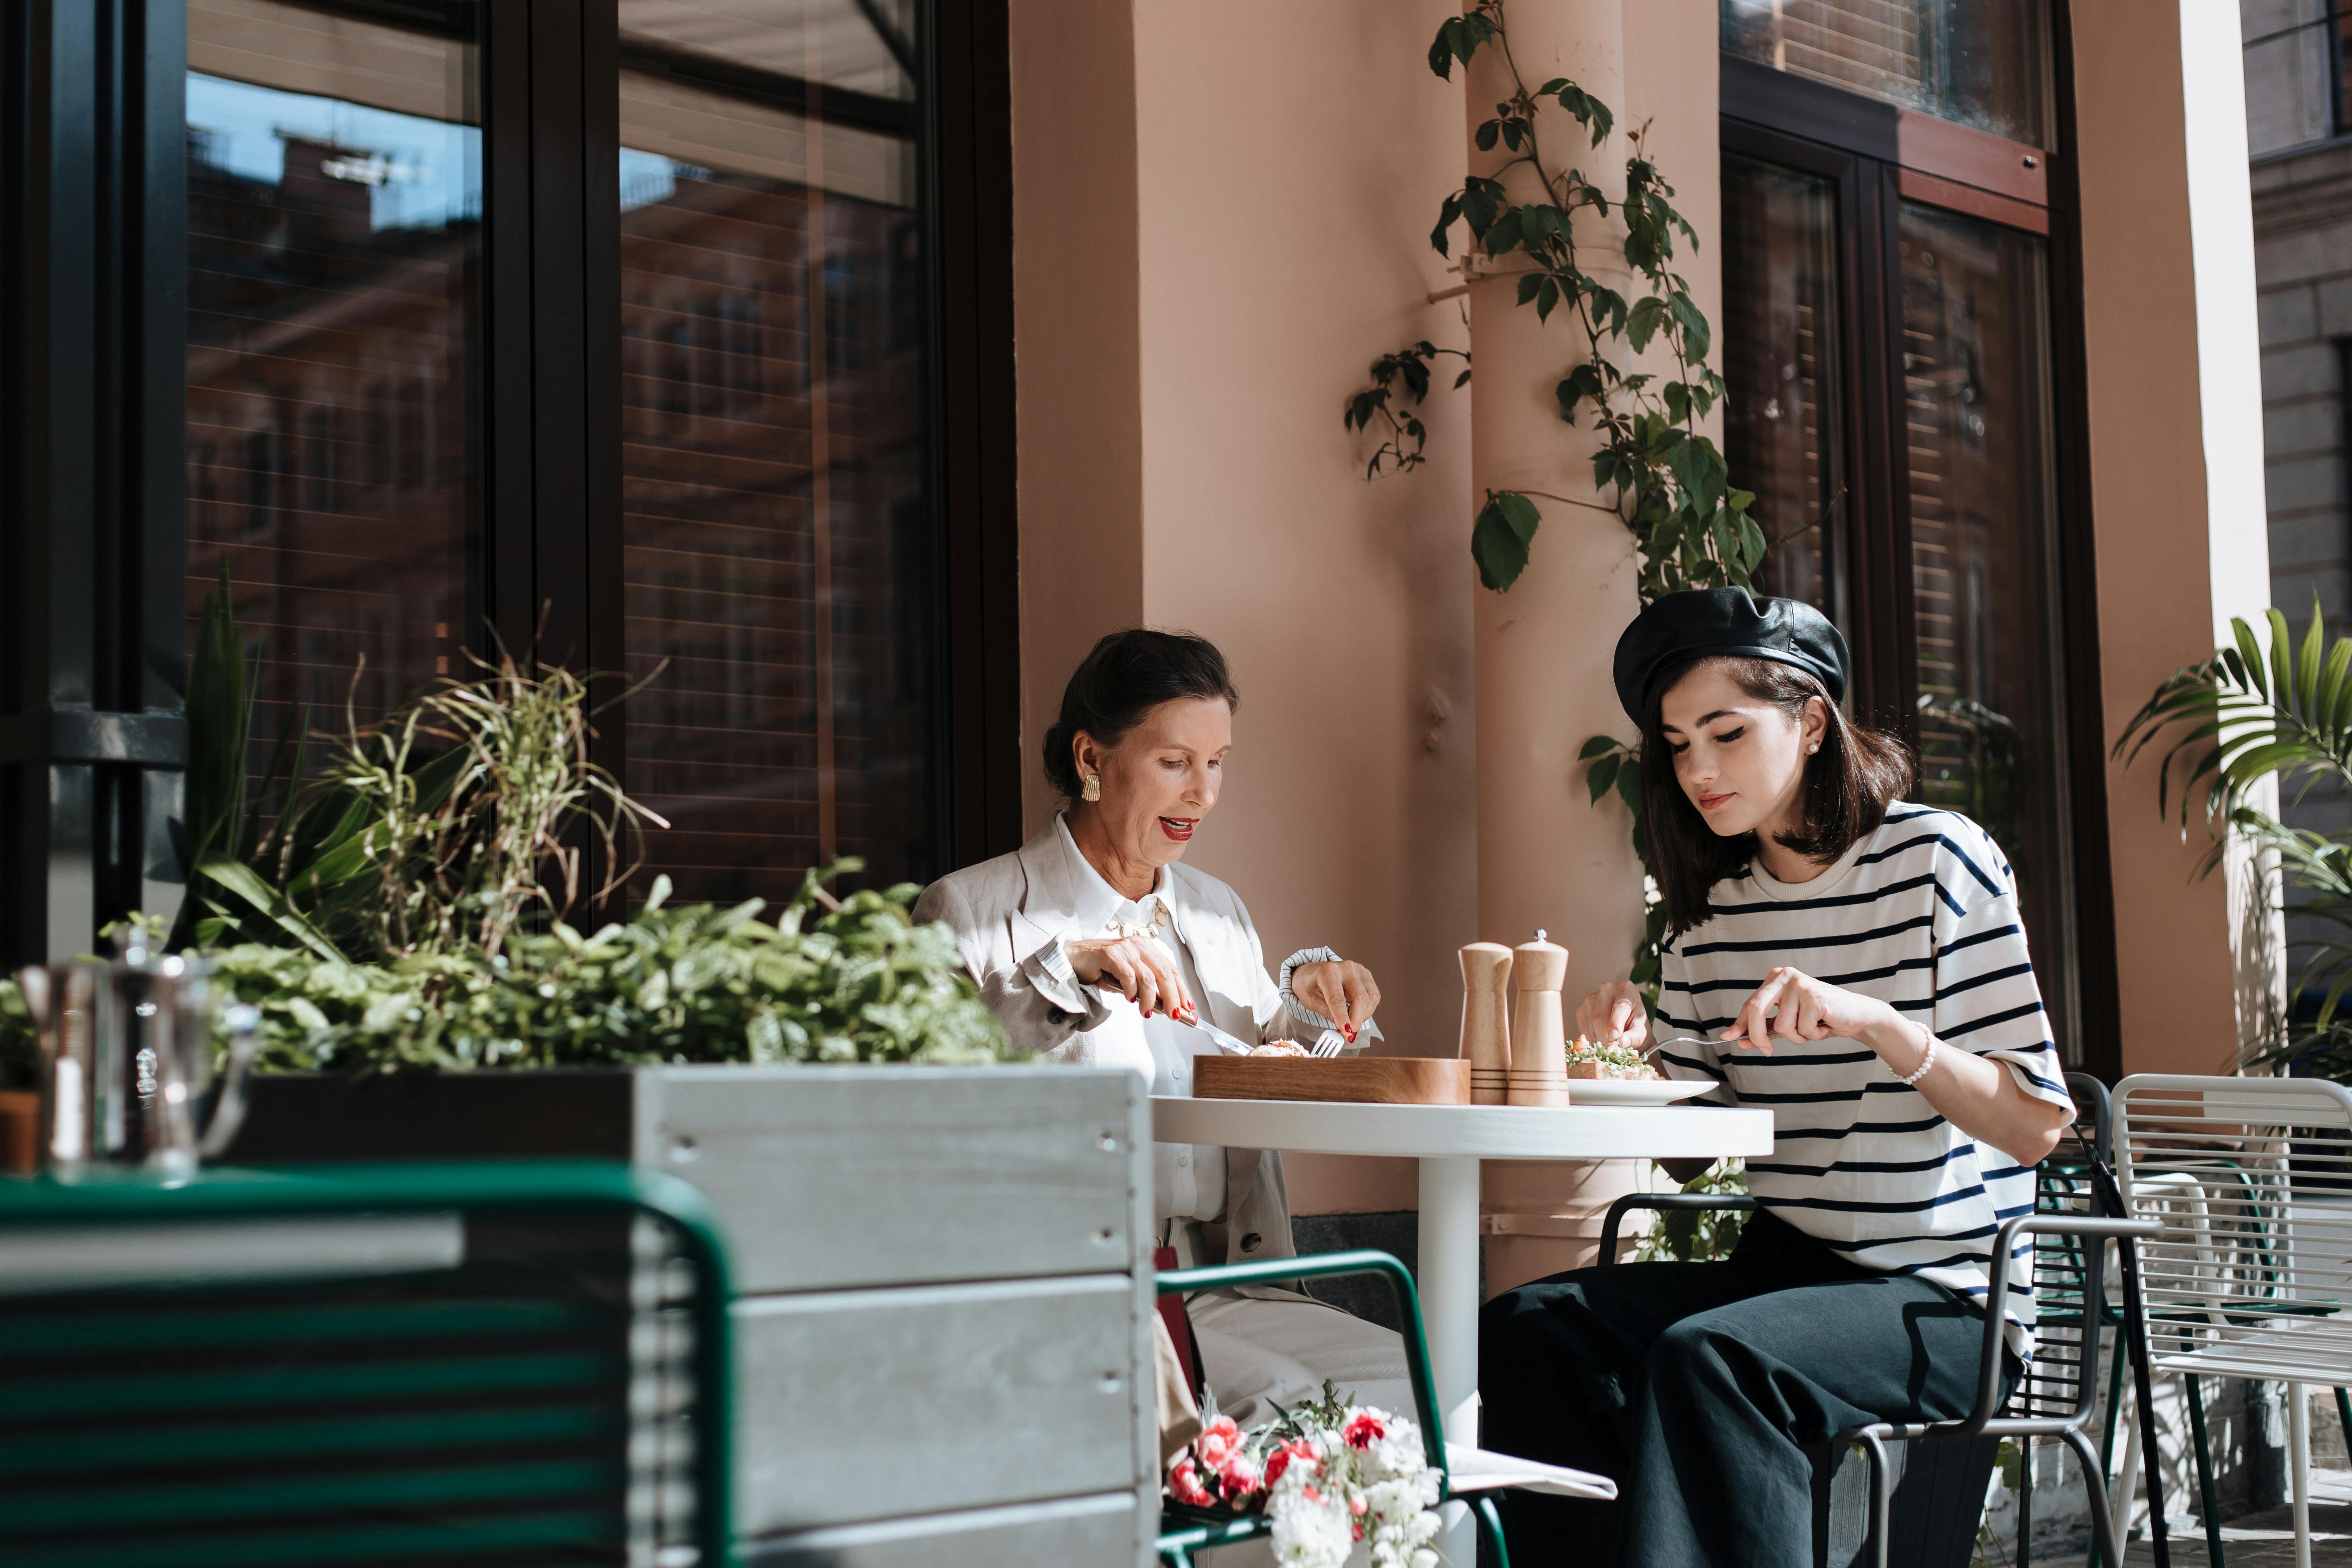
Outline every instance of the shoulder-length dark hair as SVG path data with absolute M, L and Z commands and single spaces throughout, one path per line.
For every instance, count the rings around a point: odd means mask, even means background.
M 1047 731 L 1043 742 L 1043 761 L 1047 780 L 1064 798 L 1077 798 L 1081 787 L 1071 747 L 1081 731 L 1105 748 L 1116 747 L 1151 709 L 1166 701 L 1187 699 L 1223 700 L 1234 710 L 1241 700 L 1221 652 L 1209 640 L 1190 633 L 1132 628 L 1111 633 L 1100 638 L 1075 670 L 1066 688 L 1056 722 Z
M 1671 939 L 1705 922 L 1710 916 L 1709 892 L 1717 882 L 1748 868 L 1758 847 L 1754 833 L 1726 837 L 1714 833 L 1679 784 L 1663 726 L 1662 703 L 1667 689 L 1700 663 L 1715 662 L 1748 697 L 1769 704 L 1795 723 L 1811 698 L 1822 698 L 1829 717 L 1819 752 L 1805 758 L 1801 826 L 1775 838 L 1778 844 L 1826 864 L 1883 824 L 1888 806 L 1910 789 L 1916 772 L 1911 748 L 1895 735 L 1851 723 L 1815 677 L 1792 666 L 1769 659 L 1734 657 L 1697 661 L 1657 682 L 1647 702 L 1643 731 L 1641 781 L 1649 860 L 1661 895 Z

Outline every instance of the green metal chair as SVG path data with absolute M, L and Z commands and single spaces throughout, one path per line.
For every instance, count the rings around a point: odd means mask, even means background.
M 1387 1280 L 1396 1297 L 1415 1409 L 1429 1461 L 1441 1474 L 1441 1504 L 1452 1496 L 1443 1426 L 1430 1376 L 1426 1344 L 1414 1282 L 1402 1262 L 1388 1253 L 1368 1249 L 1164 1272 L 1157 1275 L 1157 1292 L 1162 1296 L 1245 1285 L 1279 1284 L 1304 1279 L 1377 1273 Z M 1165 1568 L 1191 1568 L 1192 1553 L 1270 1534 L 1271 1523 L 1263 1516 L 1232 1516 L 1214 1510 L 1192 1508 L 1171 1500 L 1164 1505 L 1157 1550 Z M 1492 1552 L 1495 1568 L 1510 1568 L 1499 1517 L 1491 1496 L 1482 1494 L 1468 1503 Z
M 1994 1256 L 2008 1256 L 2021 1235 L 2037 1237 L 2033 1279 L 2040 1349 L 2022 1380 L 2003 1397 L 2001 1317 L 2008 1288 L 2005 1272 L 1996 1275 L 1990 1293 L 1975 1409 L 1964 1419 L 1932 1423 L 1877 1423 L 1835 1437 L 1863 1447 L 1870 1466 L 1867 1556 L 1884 1568 L 1893 1549 L 1890 1468 L 1884 1446 L 1889 1442 L 2015 1440 L 2024 1456 L 2028 1488 L 2021 1500 L 2021 1567 L 2030 1560 L 2031 1451 L 2037 1436 L 2057 1437 L 2075 1453 L 2094 1500 L 2103 1496 L 2114 1432 L 2116 1397 L 2106 1398 L 2106 1448 L 2095 1456 L 2084 1430 L 2097 1411 L 2102 1330 L 2125 1322 L 2105 1292 L 2105 1242 L 2119 1237 L 2144 1239 L 2158 1234 L 2154 1223 L 2098 1215 L 2086 1160 L 2054 1156 L 2037 1171 L 2035 1212 L 2005 1221 L 1996 1235 Z M 1599 1260 L 1614 1264 L 1622 1218 L 1634 1210 L 1755 1210 L 1754 1199 L 1731 1195 L 1634 1194 L 1614 1203 L 1604 1223 Z M 2104 1162 L 2109 1136 L 2109 1109 L 2105 1087 L 2084 1074 L 2067 1075 L 2086 1146 Z M 2107 1512 L 2094 1501 L 2094 1563 L 2121 1563 Z M 2125 1358 L 2119 1343 L 2110 1363 L 2118 1381 Z M 2094 1321 L 2085 1332 L 2084 1303 L 2098 1303 Z M 1921 1528 L 1941 1530 L 1940 1514 Z
M 487 1568 L 635 1562 L 731 1568 L 729 1279 L 723 1245 L 701 1194 L 674 1177 L 609 1163 L 567 1162 L 320 1168 L 315 1174 L 211 1169 L 179 1185 L 130 1173 L 77 1181 L 0 1179 L 0 1560 L 16 1568 L 324 1568 L 350 1564 Z

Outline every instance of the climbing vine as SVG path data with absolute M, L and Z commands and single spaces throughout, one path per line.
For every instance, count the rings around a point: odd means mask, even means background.
M 1442 79 L 1492 48 L 1510 79 L 1510 93 L 1474 133 L 1479 150 L 1508 154 L 1490 174 L 1471 176 L 1442 200 L 1430 244 L 1450 259 L 1456 226 L 1466 227 L 1470 243 L 1459 264 L 1465 284 L 1483 274 L 1516 276 L 1517 304 L 1564 327 L 1570 358 L 1553 394 L 1560 420 L 1599 435 L 1591 458 L 1595 487 L 1633 537 L 1642 603 L 1681 589 L 1749 584 L 1769 547 L 1749 491 L 1732 488 L 1722 453 L 1698 425 L 1726 393 L 1722 377 L 1707 364 L 1712 332 L 1675 262 L 1678 240 L 1696 248 L 1697 235 L 1671 204 L 1675 191 L 1646 155 L 1639 131 L 1631 135 L 1622 201 L 1613 202 L 1573 160 L 1597 153 L 1616 125 L 1612 109 L 1564 76 L 1530 88 L 1511 51 L 1505 0 L 1481 0 L 1442 24 L 1429 49 L 1430 68 Z M 1342 414 L 1348 429 L 1383 437 L 1367 465 L 1367 479 L 1409 470 L 1424 461 L 1427 430 L 1412 410 L 1427 397 L 1436 358 L 1453 353 L 1465 361 L 1454 386 L 1469 379 L 1468 354 L 1422 342 L 1373 362 L 1370 386 L 1351 395 Z M 1530 490 L 1487 489 L 1472 522 L 1470 551 L 1485 588 L 1506 593 L 1526 570 L 1543 514 L 1537 501 L 1594 504 Z M 1580 754 L 1593 805 L 1613 792 L 1632 812 L 1634 847 L 1647 867 L 1636 748 L 1605 734 L 1588 740 Z M 1622 254 L 1635 285 L 1631 299 L 1587 269 L 1584 247 L 1595 243 L 1591 220 L 1580 241 L 1577 217 L 1608 220 L 1612 213 L 1622 226 Z M 1664 914 L 1653 890 L 1632 978 L 1654 991 Z M 1625 372 L 1613 356 L 1620 343 L 1636 356 L 1662 347 L 1671 370 Z M 1530 199 L 1514 201 L 1503 176 L 1524 166 Z

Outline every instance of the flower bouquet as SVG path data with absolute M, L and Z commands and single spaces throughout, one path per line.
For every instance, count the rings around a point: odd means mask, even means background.
M 1327 1381 L 1321 1399 L 1244 1434 L 1229 1417 L 1215 1417 L 1171 1465 L 1166 1489 L 1179 1504 L 1216 1514 L 1263 1514 L 1269 1519 L 1276 1560 L 1286 1568 L 1343 1568 L 1358 1541 L 1367 1542 L 1373 1568 L 1435 1568 L 1441 1558 L 1428 1544 L 1438 1531 L 1442 1476 L 1429 1460 L 1416 1423 L 1344 1397 Z

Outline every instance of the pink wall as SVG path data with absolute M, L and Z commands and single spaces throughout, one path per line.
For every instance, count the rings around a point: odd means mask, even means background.
M 1025 825 L 1034 829 L 1053 808 L 1036 753 L 1070 671 L 1101 634 L 1139 623 L 1144 616 L 1134 36 L 1129 6 L 1095 0 L 1017 0 L 1011 5 L 1014 184 L 1018 479 L 1021 533 L 1024 798 Z
M 1454 949 L 1476 935 L 1466 394 L 1432 394 L 1430 461 L 1412 474 L 1365 483 L 1369 443 L 1341 430 L 1340 409 L 1375 355 L 1420 339 L 1466 348 L 1458 307 L 1424 298 L 1450 282 L 1425 238 L 1439 198 L 1461 179 L 1462 90 L 1428 72 L 1426 45 L 1450 7 L 1440 0 L 1141 3 L 1014 0 L 1013 19 L 1024 601 L 1024 750 L 1034 748 L 1076 657 L 1099 631 L 1137 621 L 1195 630 L 1220 644 L 1244 695 L 1224 795 L 1189 859 L 1237 888 L 1272 957 L 1324 942 L 1374 969 L 1391 1050 L 1451 1054 L 1460 1003 Z M 1302 1212 L 1410 1206 L 1413 1178 L 1403 1162 L 1290 1161 L 1294 1205 Z M 1042 822 L 1051 801 L 1033 780 L 1028 817 Z
M 2110 742 L 2163 678 L 2215 647 L 2205 436 L 2199 390 L 2198 302 L 2192 258 L 2180 37 L 2175 10 L 2134 0 L 2077 0 L 2075 57 L 2085 276 L 2084 312 L 2105 725 Z M 2188 845 L 2158 812 L 2155 767 L 2146 757 L 2130 772 L 2110 765 L 2107 833 L 2113 868 L 2125 1071 L 2209 1072 L 2227 1068 L 2238 1039 L 2224 879 L 2190 880 L 2205 837 L 2198 827 Z M 2263 549 L 2257 493 L 2252 536 L 2235 548 Z

